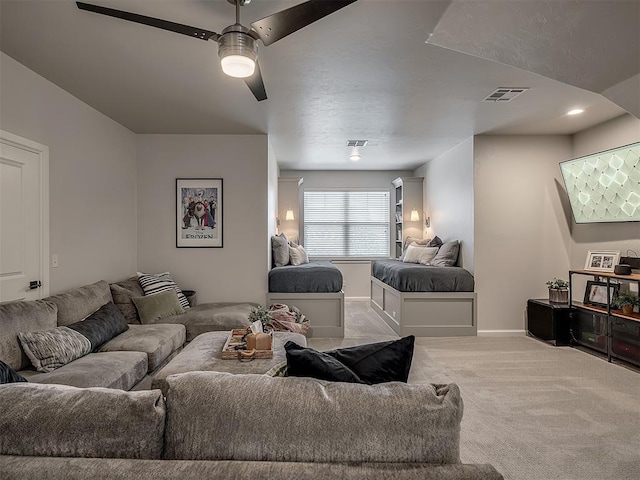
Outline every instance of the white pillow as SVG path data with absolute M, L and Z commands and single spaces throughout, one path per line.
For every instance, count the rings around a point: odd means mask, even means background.
M 428 265 L 430 261 L 434 258 L 438 251 L 438 247 L 429 247 L 413 245 L 409 245 L 406 252 L 404 257 L 403 262 L 408 263 L 419 263 L 424 265 Z
M 302 245 L 298 245 L 292 244 L 289 249 L 290 257 L 290 263 L 293 265 L 299 265 L 309 263 L 309 260 L 307 254 Z

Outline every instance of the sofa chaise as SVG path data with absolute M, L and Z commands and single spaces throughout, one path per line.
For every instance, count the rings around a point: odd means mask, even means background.
M 151 376 L 163 366 L 189 341 L 200 333 L 247 327 L 250 309 L 257 304 L 243 303 L 207 303 L 189 308 L 183 314 L 162 318 L 151 324 L 141 324 L 133 303 L 133 297 L 145 295 L 134 277 L 125 281 L 109 285 L 106 281 L 100 281 L 40 300 L 8 302 L 0 305 L 0 359 L 7 364 L 30 382 L 68 385 L 78 387 L 103 387 L 127 390 L 144 387 L 150 383 Z M 42 331 L 73 324 L 81 321 L 109 302 L 114 302 L 129 324 L 128 329 L 100 346 L 98 350 L 46 373 L 37 371 L 21 346 L 17 333 Z
M 327 382 L 309 378 L 206 372 L 191 372 L 167 377 L 168 389 L 165 399 L 159 390 L 129 392 L 102 388 L 80 389 L 68 386 L 15 383 L 0 386 L 0 478 L 22 479 L 41 478 L 44 471 L 49 480 L 99 479 L 248 478 L 290 479 L 378 478 L 452 480 L 498 480 L 503 478 L 491 465 L 461 464 L 459 454 L 460 424 L 464 408 L 457 385 L 410 385 L 399 382 L 372 385 Z

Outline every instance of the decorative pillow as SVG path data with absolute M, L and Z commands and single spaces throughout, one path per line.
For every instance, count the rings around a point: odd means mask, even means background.
M 137 309 L 142 324 L 146 324 L 155 323 L 156 320 L 170 316 L 185 313 L 179 301 L 175 290 L 172 289 L 151 295 L 146 295 L 142 297 L 134 297 L 133 301 Z
M 309 263 L 309 260 L 307 254 L 302 245 L 292 244 L 289 249 L 290 257 L 290 265 L 299 265 Z
M 354 372 L 338 360 L 331 356 L 313 349 L 300 346 L 292 341 L 288 341 L 284 347 L 286 351 L 287 365 L 287 376 L 302 377 L 309 377 L 327 381 L 355 383 L 364 383 Z
M 66 326 L 62 326 L 50 330 L 34 332 L 22 332 L 18 333 L 18 337 L 22 345 L 23 349 L 37 370 L 45 373 L 50 372 L 74 360 L 90 353 L 92 348 L 91 343 L 86 337 L 74 330 Z
M 403 248 L 406 252 L 407 247 L 412 244 L 421 245 L 422 245 L 426 246 L 431 240 L 430 238 L 422 239 L 420 239 L 416 237 L 407 236 L 404 243 Z
M 290 258 L 289 246 L 289 242 L 284 232 L 283 232 L 278 235 L 271 237 L 273 260 L 275 266 L 278 267 L 284 266 L 289 264 Z
M 134 297 L 139 297 L 144 295 L 144 291 L 140 285 L 137 275 L 120 282 L 110 284 L 110 289 L 114 304 L 118 307 L 128 323 L 135 324 L 139 324 L 140 323 L 135 306 L 132 299 Z
M 1 360 L 0 361 L 0 384 L 4 384 L 22 382 L 28 382 L 23 376 L 19 374 L 12 368 Z
M 455 266 L 457 262 L 459 251 L 459 241 L 455 241 L 447 242 L 442 245 L 435 256 L 430 262 L 430 265 L 435 266 L 439 266 L 443 267 L 450 266 Z
M 99 347 L 116 336 L 126 331 L 129 327 L 126 320 L 118 308 L 112 301 L 100 307 L 100 309 L 82 321 L 67 326 L 81 334 L 89 340 L 91 344 L 93 353 L 97 351 Z
M 431 240 L 427 243 L 428 248 L 429 247 L 439 247 L 443 245 L 443 243 L 441 239 L 437 236 L 436 236 Z
M 408 263 L 419 263 L 424 265 L 428 265 L 430 261 L 434 258 L 438 251 L 438 247 L 430 247 L 418 246 L 410 245 L 407 249 L 404 257 L 403 262 Z
M 412 360 L 415 340 L 415 336 L 407 336 L 398 340 L 368 344 L 333 350 L 324 352 L 325 354 L 333 357 L 347 367 L 363 381 L 370 384 L 375 384 L 394 381 L 407 382 Z
M 145 295 L 151 295 L 173 289 L 178 296 L 179 302 L 183 309 L 190 308 L 189 302 L 184 294 L 171 277 L 169 272 L 154 275 L 137 272 L 139 282 L 143 290 Z

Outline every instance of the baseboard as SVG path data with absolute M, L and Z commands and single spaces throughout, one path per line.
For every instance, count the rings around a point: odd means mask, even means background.
M 345 301 L 370 301 L 370 297 L 368 296 L 364 297 L 345 297 Z
M 499 336 L 503 337 L 510 336 L 526 336 L 526 330 L 480 330 L 476 331 L 478 336 Z

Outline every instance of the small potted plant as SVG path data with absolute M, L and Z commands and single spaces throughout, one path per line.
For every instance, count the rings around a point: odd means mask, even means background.
M 558 279 L 554 277 L 553 280 L 547 281 L 546 284 L 549 290 L 549 301 L 552 303 L 568 303 L 569 299 L 569 282 L 562 279 Z
M 267 308 L 260 306 L 251 309 L 248 319 L 251 323 L 260 320 L 263 326 L 263 331 L 267 332 L 272 330 L 272 326 L 273 318 L 270 312 Z
M 620 293 L 615 299 L 612 303 L 618 308 L 621 308 L 623 313 L 627 315 L 631 314 L 635 305 L 640 305 L 640 298 L 636 294 L 630 293 Z

